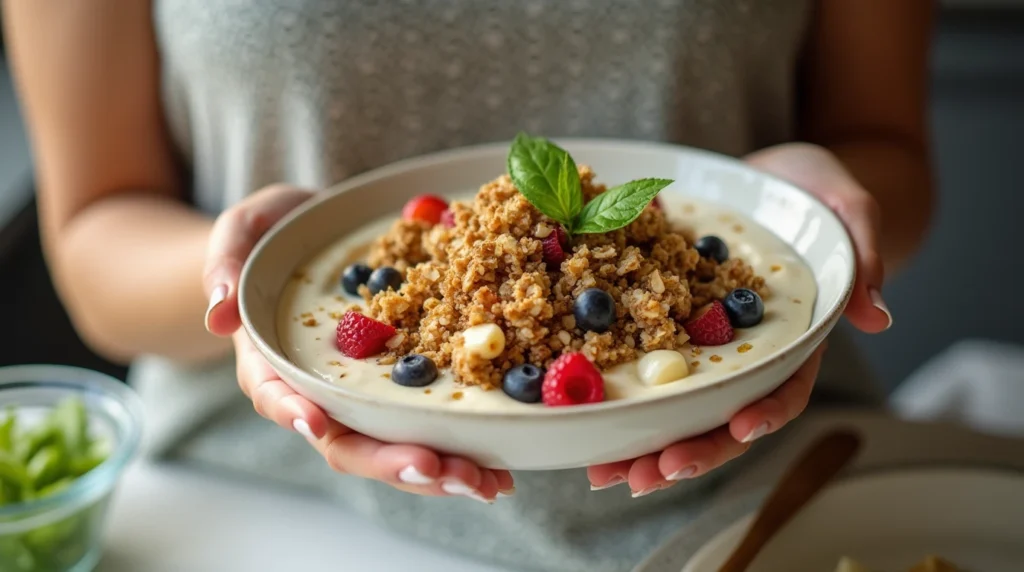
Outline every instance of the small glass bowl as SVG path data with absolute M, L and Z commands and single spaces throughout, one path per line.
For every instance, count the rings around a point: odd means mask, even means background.
M 71 367 L 47 365 L 25 365 L 0 368 L 0 412 L 14 406 L 20 421 L 24 418 L 29 426 L 64 399 L 77 396 L 84 403 L 88 416 L 90 434 L 109 441 L 111 453 L 105 461 L 73 482 L 67 489 L 43 499 L 0 507 L 0 569 L 18 572 L 87 572 L 93 569 L 101 556 L 106 513 L 114 488 L 128 463 L 137 451 L 141 439 L 142 407 L 139 398 L 126 384 L 97 372 Z

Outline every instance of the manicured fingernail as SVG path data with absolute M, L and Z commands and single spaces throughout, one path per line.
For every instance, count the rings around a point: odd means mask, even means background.
M 398 477 L 400 481 L 407 484 L 420 485 L 425 485 L 433 483 L 435 479 L 426 475 L 421 472 L 413 465 L 409 465 L 400 471 Z
M 597 491 L 604 490 L 623 483 L 626 482 L 626 479 L 620 476 L 614 476 L 611 480 L 604 484 L 599 486 L 591 484 L 591 491 Z
M 498 495 L 500 497 L 510 497 L 514 495 L 516 490 L 514 486 L 513 487 L 508 489 L 498 491 Z
M 316 441 L 316 438 L 313 434 L 310 427 L 306 421 L 300 418 L 296 418 L 293 422 L 292 426 L 296 431 L 310 442 Z
M 442 483 L 442 490 L 450 495 L 462 496 L 488 504 L 492 504 L 493 500 L 486 499 L 475 490 L 464 483 L 460 481 L 453 480 Z
M 874 306 L 886 314 L 888 321 L 888 323 L 885 329 L 889 329 L 893 325 L 893 320 L 891 312 L 883 299 L 880 291 L 876 288 L 870 288 L 869 293 L 870 297 Z
M 766 422 L 761 424 L 744 437 L 741 441 L 743 443 L 748 443 L 758 439 L 762 437 L 767 434 L 770 425 Z
M 676 481 L 686 479 L 691 477 L 697 472 L 697 466 L 691 465 L 680 469 L 667 477 L 667 480 Z
M 648 495 L 662 489 L 663 485 L 660 483 L 639 491 L 631 493 L 632 498 L 637 498 Z
M 206 329 L 210 329 L 209 321 L 212 311 L 221 303 L 225 300 L 228 292 L 228 286 L 223 284 L 214 288 L 211 294 L 208 307 L 205 316 L 204 321 Z

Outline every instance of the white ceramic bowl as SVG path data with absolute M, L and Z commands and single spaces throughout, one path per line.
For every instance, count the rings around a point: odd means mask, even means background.
M 400 162 L 350 179 L 287 216 L 260 241 L 243 269 L 240 291 L 242 324 L 258 348 L 287 383 L 336 419 L 358 431 L 385 441 L 423 444 L 444 452 L 464 455 L 488 467 L 527 470 L 562 469 L 633 458 L 722 425 L 742 407 L 772 391 L 797 369 L 837 323 L 850 295 L 854 277 L 853 248 L 844 227 L 830 210 L 802 190 L 752 169 L 731 158 L 679 146 L 621 141 L 564 140 L 558 142 L 580 163 L 592 166 L 602 181 L 612 184 L 643 177 L 667 177 L 677 181 L 662 192 L 677 193 L 717 202 L 751 218 L 781 238 L 802 256 L 817 280 L 818 293 L 809 330 L 786 348 L 712 385 L 651 400 L 620 400 L 568 408 L 539 408 L 526 414 L 439 410 L 394 403 L 336 386 L 297 367 L 286 357 L 278 336 L 276 319 L 280 296 L 293 271 L 306 259 L 367 222 L 399 211 L 406 200 L 417 194 L 462 195 L 506 171 L 507 142 L 445 152 Z

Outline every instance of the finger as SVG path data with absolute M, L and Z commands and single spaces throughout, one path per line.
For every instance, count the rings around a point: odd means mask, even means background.
M 606 489 L 626 482 L 633 462 L 632 460 L 623 461 L 592 466 L 587 469 L 588 477 L 591 484 L 591 490 L 596 491 Z
M 854 244 L 857 267 L 857 275 L 853 292 L 845 313 L 854 326 L 868 333 L 875 333 L 886 330 L 892 323 L 891 315 L 879 292 L 884 279 L 884 270 L 878 243 L 881 230 L 881 212 L 877 201 L 855 179 L 838 159 L 830 152 L 816 145 L 794 143 L 771 148 L 748 155 L 747 160 L 753 166 L 789 181 L 814 195 L 838 215 L 850 234 Z
M 243 332 L 238 332 L 233 338 L 235 342 L 238 380 L 242 392 L 252 400 L 257 413 L 286 429 L 296 431 L 308 439 L 315 439 L 323 436 L 327 429 L 328 417 L 321 409 L 297 393 L 281 379 L 254 347 Z
M 629 470 L 628 481 L 632 496 L 634 498 L 645 496 L 666 487 L 668 483 L 659 470 L 659 454 L 652 454 L 636 459 Z
M 703 435 L 677 443 L 666 448 L 661 454 L 658 460 L 659 471 L 668 481 L 676 481 L 702 475 L 739 456 L 749 448 L 749 443 L 742 443 L 733 438 L 726 425 Z
M 854 290 L 844 314 L 856 328 L 868 333 L 877 333 L 888 329 L 892 322 L 891 314 L 881 295 L 881 288 L 884 278 L 884 270 L 876 239 L 881 233 L 880 223 L 881 217 L 879 206 L 873 197 L 858 185 L 852 184 L 844 191 L 829 195 L 827 201 L 843 222 L 849 231 L 854 244 L 857 268 Z
M 485 497 L 479 489 L 484 484 L 494 487 L 495 495 L 497 491 L 496 481 L 485 483 L 481 469 L 475 464 L 461 457 L 447 456 L 442 458 L 441 483 L 441 489 L 446 493 L 452 496 L 462 496 L 487 503 L 493 501 L 493 496 Z
M 811 356 L 792 376 L 768 396 L 748 406 L 732 417 L 729 424 L 729 430 L 734 439 L 744 443 L 748 443 L 779 429 L 800 415 L 807 406 L 817 376 L 820 369 L 823 354 L 826 348 L 822 344 Z
M 237 302 L 237 283 L 243 266 L 254 245 L 269 228 L 286 214 L 311 196 L 311 192 L 284 185 L 274 185 L 263 189 L 246 198 L 243 202 L 222 214 L 214 224 L 209 241 L 203 279 L 205 289 L 210 301 L 205 320 L 207 329 L 218 335 L 229 335 L 240 327 Z
M 442 462 L 436 453 L 420 446 L 387 444 L 367 436 L 355 432 L 339 423 L 331 423 L 323 438 L 314 441 L 313 445 L 324 457 L 330 467 L 337 472 L 380 481 L 394 485 L 410 485 L 422 487 L 437 484 L 442 474 Z
M 499 493 L 505 496 L 511 496 L 515 491 L 515 487 L 513 478 L 510 472 L 506 470 L 492 470 L 492 472 L 495 476 Z

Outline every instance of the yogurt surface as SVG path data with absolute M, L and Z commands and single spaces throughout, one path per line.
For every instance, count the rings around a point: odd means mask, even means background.
M 813 273 L 787 244 L 752 220 L 713 203 L 682 197 L 661 197 L 662 205 L 673 224 L 691 229 L 699 236 L 713 234 L 727 242 L 731 257 L 742 257 L 766 282 L 772 294 L 765 302 L 764 321 L 750 329 L 735 329 L 735 339 L 726 345 L 696 348 L 688 344 L 679 349 L 689 363 L 690 374 L 683 379 L 657 386 L 644 385 L 638 377 L 636 362 L 625 363 L 603 372 L 606 400 L 644 400 L 685 391 L 713 383 L 771 355 L 803 334 L 810 325 L 817 288 Z M 386 400 L 446 409 L 513 412 L 541 411 L 545 405 L 521 403 L 500 391 L 460 385 L 446 368 L 428 388 L 403 387 L 390 380 L 392 365 L 378 365 L 375 358 L 360 360 L 345 357 L 335 346 L 335 328 L 345 310 L 365 306 L 362 300 L 343 293 L 338 280 L 345 266 L 362 259 L 370 242 L 387 231 L 395 217 L 388 217 L 368 224 L 303 263 L 285 288 L 278 311 L 278 334 L 287 357 L 302 369 L 349 390 Z

